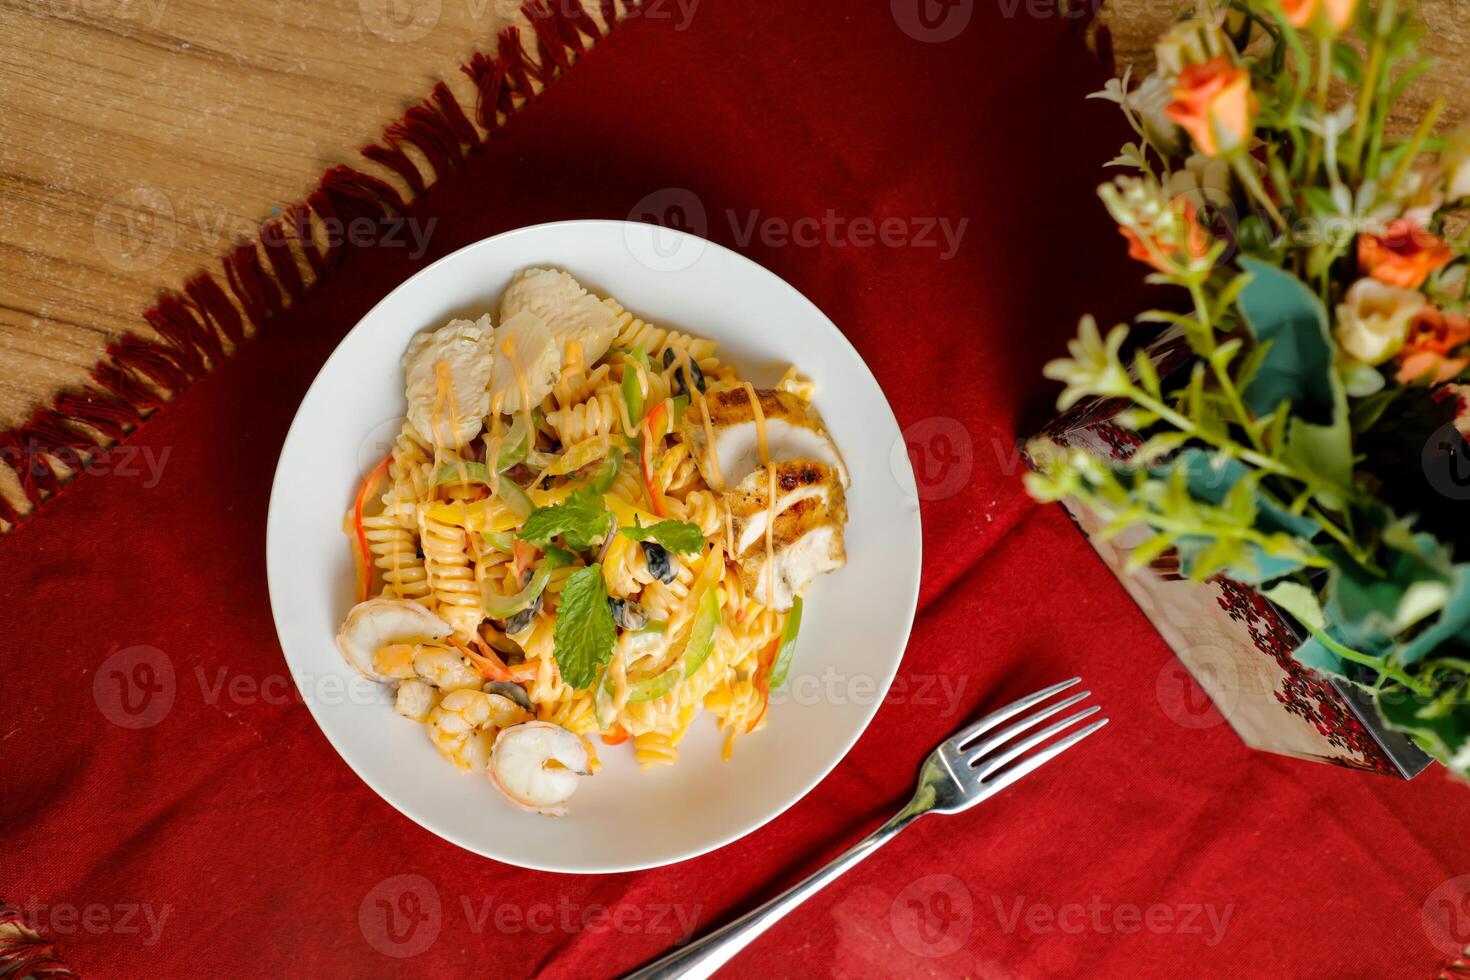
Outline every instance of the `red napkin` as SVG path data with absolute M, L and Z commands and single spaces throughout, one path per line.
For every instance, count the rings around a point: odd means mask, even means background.
M 795 883 L 904 802 L 922 756 L 969 717 L 1078 672 L 1109 710 L 1111 727 L 971 814 L 924 820 L 772 930 L 731 965 L 728 976 L 1424 976 L 1453 950 L 1470 844 L 1458 823 L 1470 793 L 1434 770 L 1410 784 L 1247 751 L 1225 724 L 1181 725 L 1174 665 L 1164 645 L 1057 508 L 1032 505 L 1021 490 L 1015 438 L 1048 410 L 1039 365 L 1061 350 L 1082 311 L 1122 317 L 1149 301 L 1092 191 L 1123 134 L 1110 107 L 1082 99 L 1105 75 L 1050 9 L 920 1 L 654 4 L 626 22 L 409 213 L 434 226 L 429 253 L 414 262 L 403 247 L 358 250 L 332 278 L 130 438 L 107 475 L 86 475 L 1 544 L 0 623 L 5 641 L 0 893 L 74 970 L 104 976 L 448 974 L 603 976 L 628 970 Z M 859 347 L 907 428 L 921 477 L 926 558 L 919 619 L 895 689 L 847 760 L 808 797 L 758 833 L 703 858 L 645 873 L 580 878 L 527 872 L 477 857 L 426 833 L 379 800 L 340 761 L 296 699 L 269 619 L 263 556 L 267 495 L 279 446 L 302 392 L 340 336 L 390 287 L 445 252 L 508 228 L 556 218 L 676 217 L 768 266 L 813 298 Z

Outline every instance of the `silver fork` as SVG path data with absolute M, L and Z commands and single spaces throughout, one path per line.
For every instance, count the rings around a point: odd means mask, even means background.
M 1089 706 L 1010 745 L 1011 739 L 1090 696 L 1091 691 L 1082 691 L 1031 712 L 1057 694 L 1081 682 L 1075 677 L 1020 699 L 976 721 L 938 745 L 923 764 L 913 798 L 896 815 L 836 859 L 788 891 L 704 937 L 627 976 L 626 980 L 662 980 L 709 977 L 764 931 L 813 894 L 883 845 L 920 816 L 932 812 L 951 814 L 966 810 L 1004 789 L 1104 726 L 1109 719 L 1101 718 L 1038 750 L 1046 741 L 1101 710 L 1098 705 Z M 977 744 L 977 738 L 1018 715 L 1023 717 Z

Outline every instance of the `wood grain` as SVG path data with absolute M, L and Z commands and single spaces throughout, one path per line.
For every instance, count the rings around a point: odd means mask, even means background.
M 443 79 L 469 108 L 474 104 L 472 85 L 456 69 L 475 50 L 491 51 L 515 4 L 500 0 L 276 0 L 226 4 L 179 0 L 0 0 L 0 429 L 16 424 L 63 385 L 82 381 L 109 341 L 127 331 L 151 333 L 139 316 L 163 288 L 176 288 L 200 268 L 214 271 L 230 245 L 253 238 L 273 208 L 303 198 L 327 166 L 345 162 L 362 167 L 355 150 Z

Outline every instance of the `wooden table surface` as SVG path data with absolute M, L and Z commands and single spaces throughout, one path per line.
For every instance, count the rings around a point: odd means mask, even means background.
M 457 68 L 475 49 L 493 53 L 497 31 L 519 19 L 518 0 L 258 0 L 246 4 L 199 0 L 0 0 L 0 430 L 17 425 L 62 387 L 83 381 L 110 341 L 129 331 L 152 335 L 140 315 L 164 289 L 175 289 L 201 268 L 219 274 L 219 258 L 234 244 L 252 239 L 273 208 L 302 199 L 330 165 L 345 163 L 371 170 L 355 151 L 440 81 L 448 83 L 466 108 L 474 105 L 473 87 Z M 1449 0 L 1431 0 L 1422 7 L 1431 29 L 1427 47 L 1449 63 L 1431 82 L 1417 85 L 1415 109 L 1440 90 L 1452 96 L 1451 122 L 1470 104 L 1470 77 L 1451 67 L 1466 37 L 1463 6 Z M 1120 63 L 1151 61 L 1151 41 L 1172 18 L 1173 3 L 1162 0 L 1116 0 L 1105 13 Z M 0 493 L 17 500 L 13 474 L 0 466 Z

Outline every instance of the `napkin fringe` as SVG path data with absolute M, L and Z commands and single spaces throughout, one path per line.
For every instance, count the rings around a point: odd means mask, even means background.
M 274 317 L 299 302 L 337 269 L 349 249 L 378 241 L 391 220 L 436 181 L 456 169 L 545 87 L 567 70 L 621 18 L 637 11 L 645 0 L 597 0 L 602 25 L 576 0 L 528 0 L 520 9 L 534 36 L 535 57 L 527 53 L 518 27 L 502 29 L 494 57 L 477 51 L 459 69 L 473 82 L 476 98 L 472 119 L 444 81 L 381 132 L 379 141 L 360 148 L 362 158 L 382 169 L 382 177 L 351 166 L 339 165 L 325 171 L 315 191 L 260 225 L 258 241 L 239 244 L 221 258 L 224 286 L 216 273 L 201 272 L 185 281 L 182 292 L 168 290 L 142 315 L 158 339 L 128 334 L 111 343 L 90 374 L 93 384 L 63 391 L 18 427 L 0 431 L 0 467 L 13 471 L 23 499 L 18 507 L 0 488 L 0 534 L 16 528 L 56 495 L 84 466 L 137 429 L 146 419 L 216 367 Z M 401 181 L 404 193 L 386 177 Z
M 13 906 L 0 904 L 0 977 L 39 978 L 58 976 L 73 976 L 74 974 L 62 964 L 57 947 L 32 929 L 19 909 Z

